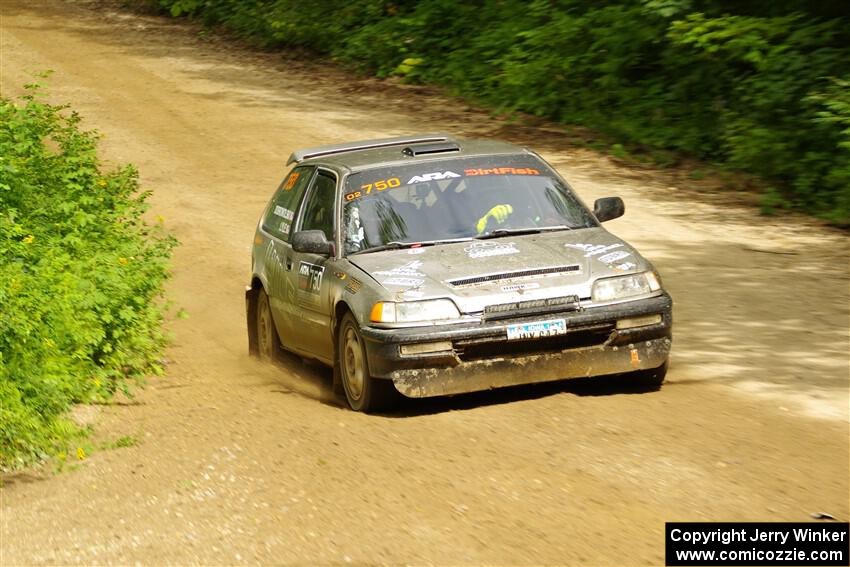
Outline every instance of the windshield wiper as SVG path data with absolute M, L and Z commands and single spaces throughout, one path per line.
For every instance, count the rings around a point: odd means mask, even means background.
M 456 239 L 446 239 L 417 242 L 410 242 L 392 241 L 385 244 L 359 251 L 349 253 L 348 256 L 359 254 L 369 253 L 396 249 L 420 247 L 459 242 L 463 242 L 471 240 L 471 238 L 458 238 Z
M 483 240 L 503 237 L 508 236 L 532 234 L 537 234 L 543 232 L 566 230 L 571 230 L 575 227 L 564 225 L 557 225 L 559 226 L 541 227 L 532 227 L 512 229 L 495 229 L 475 237 L 476 239 Z
M 414 245 L 418 243 L 409 243 L 398 241 L 392 241 L 385 244 L 363 250 L 358 251 L 349 253 L 348 255 L 352 255 L 373 252 L 377 252 L 385 250 L 406 248 Z

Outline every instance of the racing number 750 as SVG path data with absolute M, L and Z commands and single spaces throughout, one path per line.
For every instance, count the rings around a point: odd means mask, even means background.
M 399 178 L 390 178 L 386 180 L 380 180 L 370 184 L 365 184 L 361 186 L 361 190 L 365 191 L 366 194 L 369 194 L 373 188 L 378 191 L 384 190 L 388 188 L 397 187 L 401 184 Z
M 400 179 L 396 177 L 384 180 L 374 181 L 376 182 L 361 185 L 360 191 L 356 191 L 345 195 L 345 200 L 350 201 L 362 197 L 363 195 L 371 193 L 373 189 L 377 191 L 382 191 L 389 188 L 400 187 Z

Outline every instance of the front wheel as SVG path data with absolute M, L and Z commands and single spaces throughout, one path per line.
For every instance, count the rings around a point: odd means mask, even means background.
M 347 313 L 342 320 L 338 334 L 337 357 L 340 379 L 349 405 L 354 411 L 371 412 L 389 408 L 398 396 L 394 386 L 390 380 L 376 379 L 370 376 L 365 347 L 357 322 L 351 314 Z

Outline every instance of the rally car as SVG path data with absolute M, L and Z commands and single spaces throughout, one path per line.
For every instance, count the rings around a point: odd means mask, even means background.
M 597 199 L 591 212 L 558 173 L 533 151 L 500 141 L 459 139 L 438 134 L 353 142 L 294 151 L 286 164 L 292 166 L 261 216 L 253 242 L 251 282 L 246 291 L 249 352 L 271 360 L 283 349 L 331 366 L 351 408 L 362 412 L 383 409 L 400 393 L 408 397 L 444 396 L 512 385 L 580 377 L 624 374 L 657 388 L 665 378 L 671 345 L 672 301 L 653 266 L 632 247 L 599 225 L 625 214 L 620 197 Z

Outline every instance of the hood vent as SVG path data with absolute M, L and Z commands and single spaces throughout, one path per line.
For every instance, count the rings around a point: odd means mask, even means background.
M 440 143 L 433 143 L 412 145 L 404 148 L 402 152 L 404 155 L 412 157 L 449 152 L 458 152 L 461 148 L 457 143 L 451 142 L 444 142 Z
M 494 282 L 509 279 L 522 278 L 534 276 L 542 276 L 558 274 L 580 272 L 581 266 L 577 264 L 575 265 L 550 267 L 499 273 L 449 280 L 445 282 L 455 287 Z

